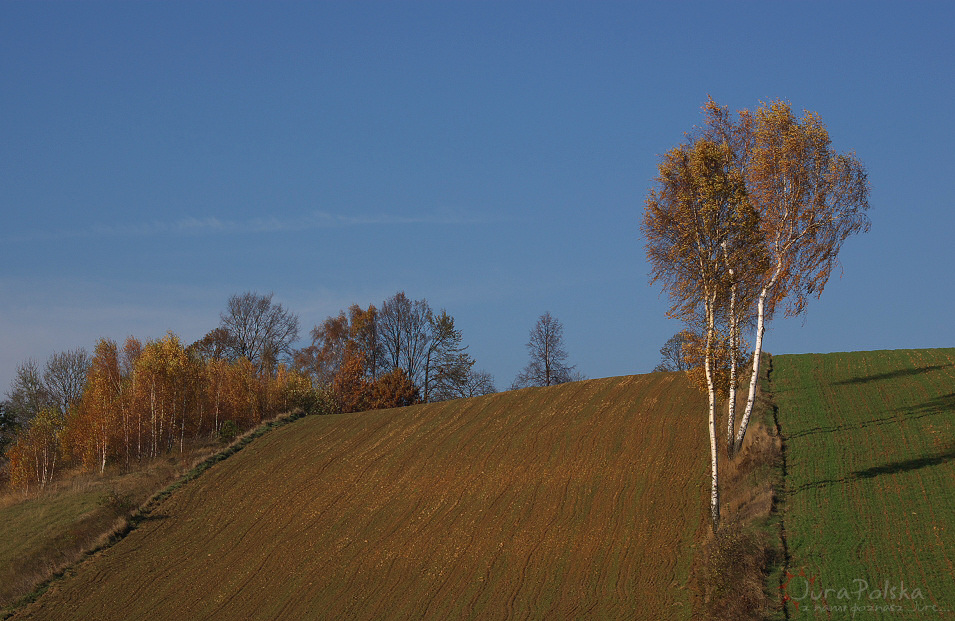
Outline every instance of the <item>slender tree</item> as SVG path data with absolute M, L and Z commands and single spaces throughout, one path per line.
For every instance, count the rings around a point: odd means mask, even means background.
M 497 392 L 492 374 L 485 370 L 475 370 L 472 368 L 469 372 L 466 382 L 462 385 L 458 387 L 460 392 L 457 397 L 463 398 L 487 395 L 492 394 Z
M 690 367 L 684 351 L 684 346 L 687 342 L 690 335 L 689 330 L 684 330 L 669 338 L 660 350 L 661 357 L 661 361 L 653 370 L 654 372 L 667 371 L 687 371 Z
M 3 455 L 8 445 L 14 440 L 19 429 L 19 425 L 12 413 L 8 411 L 6 402 L 0 402 L 0 460 L 3 459 Z M 2 466 L 2 461 L 0 463 Z
M 122 404 L 123 383 L 120 369 L 118 348 L 116 342 L 109 339 L 101 339 L 96 345 L 86 378 L 86 387 L 80 405 L 70 418 L 66 433 L 74 457 L 78 457 L 88 470 L 98 469 L 100 473 L 104 472 L 109 455 L 115 450 L 116 439 L 127 439 Z
M 867 216 L 869 187 L 864 167 L 853 154 L 839 154 L 832 149 L 828 131 L 817 114 L 808 111 L 798 120 L 787 102 L 775 101 L 767 105 L 762 105 L 753 113 L 744 110 L 740 114 L 739 131 L 743 136 L 741 151 L 747 194 L 758 215 L 759 232 L 766 255 L 764 267 L 758 272 L 755 344 L 746 408 L 734 441 L 737 448 L 741 447 L 754 405 L 766 324 L 779 304 L 786 300 L 786 316 L 794 316 L 803 312 L 810 297 L 819 297 L 838 261 L 838 254 L 844 241 L 853 234 L 868 231 L 870 224 Z
M 568 354 L 564 348 L 563 335 L 563 327 L 559 320 L 547 311 L 539 317 L 529 336 L 529 340 L 526 345 L 530 358 L 528 363 L 515 378 L 511 388 L 520 388 L 532 386 L 551 386 L 583 378 L 575 372 L 575 367 L 566 364 Z
M 295 364 L 297 368 L 310 375 L 316 385 L 330 386 L 344 363 L 346 348 L 350 339 L 350 331 L 349 320 L 343 310 L 338 316 L 326 318 L 322 324 L 314 326 L 310 333 L 312 343 L 295 353 Z
M 716 379 L 719 303 L 729 289 L 723 250 L 731 231 L 740 229 L 752 221 L 741 175 L 734 163 L 732 145 L 705 134 L 667 152 L 661 162 L 655 188 L 651 190 L 646 203 L 642 227 L 651 269 L 651 282 L 662 282 L 672 301 L 668 316 L 701 323 L 703 327 L 703 367 L 709 406 L 708 424 L 710 441 L 711 473 L 711 518 L 714 530 L 718 528 L 720 515 L 718 472 L 718 450 L 716 428 L 716 404 L 718 387 Z
M 429 335 L 423 389 L 423 401 L 427 402 L 451 399 L 461 396 L 470 378 L 471 370 L 475 362 L 467 352 L 467 346 L 462 345 L 462 332 L 454 327 L 454 319 L 443 309 L 440 314 L 431 316 L 429 323 Z
M 385 371 L 384 354 L 378 330 L 379 312 L 377 308 L 370 304 L 365 310 L 356 304 L 349 306 L 347 339 L 359 351 L 363 352 L 365 373 L 372 380 L 378 379 Z
M 10 481 L 12 488 L 26 490 L 35 485 L 42 490 L 54 479 L 57 465 L 61 463 L 61 451 L 60 438 L 64 425 L 63 416 L 54 407 L 44 407 L 33 417 L 17 437 L 16 441 L 8 450 Z
M 137 377 L 135 372 L 143 347 L 141 341 L 129 335 L 125 342 L 120 357 L 120 372 L 123 384 L 123 397 L 121 403 L 123 448 L 123 456 L 127 472 L 130 468 L 133 456 L 133 436 L 135 424 L 135 432 L 136 460 L 142 459 L 143 453 L 142 435 L 143 423 L 141 412 L 136 406 L 136 399 L 138 394 Z
M 24 426 L 41 410 L 51 405 L 50 395 L 45 384 L 37 361 L 31 358 L 19 364 L 10 389 L 7 393 L 7 410 L 16 420 L 19 426 Z
M 416 386 L 422 386 L 426 382 L 424 377 L 430 341 L 429 327 L 433 313 L 426 300 L 410 300 L 402 290 L 383 302 L 378 319 L 378 335 L 387 368 L 401 368 Z
M 91 359 L 86 349 L 83 347 L 53 354 L 46 363 L 43 375 L 43 382 L 52 406 L 57 408 L 62 414 L 66 414 L 72 405 L 79 402 L 82 397 L 86 381 L 87 372 L 91 364 Z

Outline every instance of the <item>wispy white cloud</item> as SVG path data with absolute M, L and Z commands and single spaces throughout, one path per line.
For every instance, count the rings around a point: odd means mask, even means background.
M 167 235 L 179 236 L 198 235 L 231 235 L 311 230 L 323 228 L 414 225 L 438 225 L 455 226 L 493 222 L 501 219 L 492 217 L 467 215 L 455 212 L 415 215 L 399 215 L 383 213 L 363 215 L 348 215 L 316 211 L 306 215 L 297 217 L 264 216 L 245 219 L 225 219 L 213 216 L 192 216 L 166 221 L 157 219 L 130 223 L 100 223 L 81 228 L 44 231 L 38 231 L 16 237 L 22 241 L 35 241 L 84 238 L 110 238 L 149 237 Z

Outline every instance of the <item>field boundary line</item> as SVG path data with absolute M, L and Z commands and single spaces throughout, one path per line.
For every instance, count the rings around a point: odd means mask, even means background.
M 780 442 L 779 461 L 779 489 L 773 494 L 772 513 L 778 516 L 778 533 L 779 541 L 782 552 L 782 563 L 778 581 L 778 590 L 783 618 L 788 621 L 790 617 L 789 610 L 787 603 L 782 595 L 791 566 L 791 555 L 788 544 L 786 529 L 785 503 L 788 496 L 788 456 L 787 437 L 783 432 L 780 420 L 778 403 L 776 403 L 772 377 L 773 369 L 773 357 L 769 354 L 767 362 L 767 369 L 765 382 L 766 388 L 764 392 L 769 406 L 774 427 L 774 431 Z
M 283 427 L 308 415 L 303 410 L 295 410 L 263 423 L 237 438 L 230 444 L 199 462 L 173 482 L 149 498 L 125 520 L 124 524 L 108 535 L 106 541 L 89 549 L 76 561 L 58 571 L 36 586 L 35 590 L 0 611 L 0 621 L 5 621 L 40 598 L 56 583 L 75 574 L 79 567 L 94 556 L 111 548 L 139 527 L 141 523 L 148 521 L 161 504 L 177 490 L 197 479 L 214 465 L 231 457 L 259 438 L 278 428 Z

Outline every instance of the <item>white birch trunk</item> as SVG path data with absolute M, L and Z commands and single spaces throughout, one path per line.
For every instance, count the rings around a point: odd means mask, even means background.
M 125 449 L 125 455 L 126 471 L 128 472 L 130 468 L 130 460 L 131 446 L 130 433 L 129 414 L 128 409 L 125 404 L 121 406 L 121 410 L 123 418 L 123 422 Z
M 775 284 L 782 270 L 782 265 L 779 261 L 769 282 L 761 291 L 758 299 L 757 310 L 757 323 L 751 375 L 746 407 L 734 442 L 736 451 L 741 450 L 750 417 L 754 406 L 756 389 L 759 377 L 763 337 L 765 330 L 765 302 L 769 291 Z
M 100 450 L 100 474 L 102 475 L 105 471 L 105 465 L 107 460 L 108 448 L 108 429 L 104 421 L 101 425 Z
M 734 282 L 731 287 L 729 314 L 729 355 L 730 373 L 728 391 L 728 401 L 727 444 L 730 456 L 734 453 L 734 445 L 733 441 L 735 429 L 735 422 L 737 391 L 737 376 L 738 342 L 736 337 L 737 327 L 737 321 L 735 305 L 736 301 L 736 285 Z M 729 277 L 733 278 L 733 272 L 731 268 Z
M 707 327 L 705 358 L 704 363 L 708 392 L 709 410 L 708 424 L 709 430 L 711 461 L 711 518 L 714 532 L 718 529 L 720 514 L 718 476 L 718 452 L 716 430 L 716 401 L 715 387 L 713 379 L 712 358 L 712 344 L 715 320 L 713 306 L 713 302 L 708 300 L 708 307 L 706 311 Z
M 156 406 L 155 402 L 156 398 L 155 393 L 155 380 L 152 381 L 150 395 L 150 410 L 151 414 L 150 425 L 150 458 L 154 458 L 156 455 Z
M 45 469 L 44 464 L 44 460 L 41 460 L 41 453 L 39 449 L 34 449 L 35 477 L 37 483 L 42 490 L 44 483 L 44 475 Z
M 142 439 L 142 419 L 143 417 L 141 409 L 137 409 L 137 461 L 141 463 L 143 454 Z
M 735 280 L 735 272 L 729 261 L 727 246 L 725 240 L 722 245 L 724 264 L 726 266 L 730 281 L 730 296 L 728 316 L 729 328 L 729 357 L 730 373 L 728 390 L 727 419 L 727 447 L 729 456 L 733 457 L 735 444 L 734 440 L 737 390 L 737 368 L 738 352 L 736 302 L 737 284 Z

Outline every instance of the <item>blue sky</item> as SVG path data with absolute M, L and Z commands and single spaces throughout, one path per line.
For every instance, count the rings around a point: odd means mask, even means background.
M 950 32 L 955 4 L 948 2 L 785 2 L 690 3 L 438 2 L 432 3 L 2 2 L 0 16 L 0 393 L 5 392 L 19 362 L 82 346 L 91 349 L 98 337 L 155 339 L 171 329 L 189 343 L 216 326 L 229 295 L 249 290 L 269 293 L 299 316 L 304 331 L 351 304 L 377 304 L 400 289 L 454 315 L 474 358 L 505 389 L 526 361 L 525 341 L 537 317 L 548 310 L 562 322 L 571 363 L 589 378 L 647 372 L 659 361 L 659 347 L 682 326 L 665 318 L 667 299 L 649 283 L 639 220 L 660 156 L 698 122 L 707 94 L 735 110 L 780 97 L 822 116 L 838 151 L 854 151 L 870 172 L 872 231 L 845 243 L 836 275 L 803 319 L 773 321 L 765 345 L 773 353 L 955 346 L 953 252 L 955 48 Z

